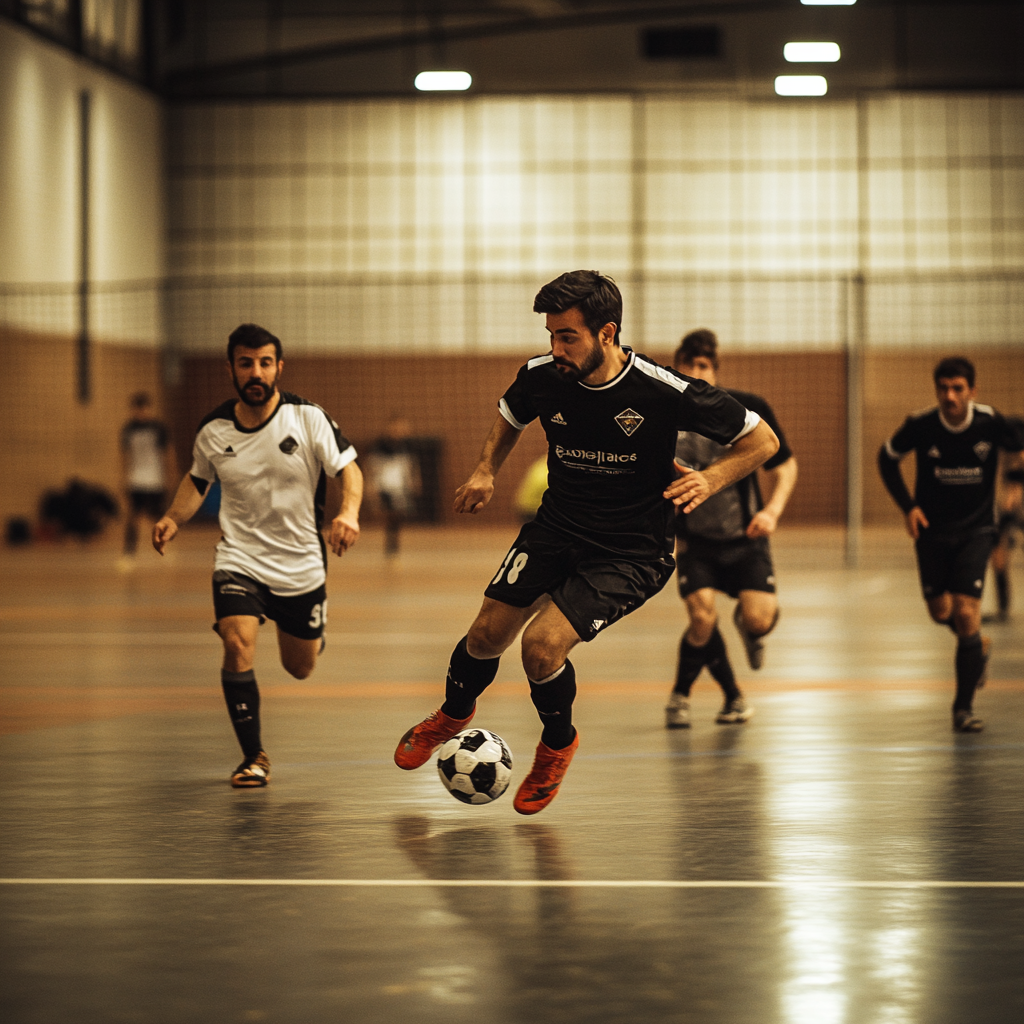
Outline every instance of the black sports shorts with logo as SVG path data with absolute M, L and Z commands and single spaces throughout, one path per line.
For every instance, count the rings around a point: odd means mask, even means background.
M 267 586 L 247 576 L 232 571 L 218 570 L 213 573 L 213 595 L 216 620 L 231 616 L 256 616 L 262 626 L 266 618 L 274 620 L 282 632 L 303 640 L 315 640 L 322 637 L 327 619 L 327 599 L 325 583 L 309 593 L 292 596 L 274 595 Z
M 620 556 L 535 522 L 524 525 L 497 573 L 485 591 L 485 596 L 515 607 L 527 608 L 544 594 L 549 594 L 583 641 L 588 642 L 605 628 L 636 609 L 661 590 L 671 577 L 674 565 L 670 559 L 640 560 Z
M 921 585 L 924 598 L 928 600 L 944 593 L 960 594 L 978 598 L 982 596 L 987 565 L 995 540 L 995 529 L 984 528 L 957 535 L 934 535 L 928 530 L 923 531 L 915 544 Z
M 680 595 L 685 597 L 701 589 L 710 588 L 722 592 L 735 599 L 744 590 L 776 593 L 774 570 L 767 538 L 741 538 L 734 540 L 714 540 L 691 535 L 681 540 L 676 557 Z

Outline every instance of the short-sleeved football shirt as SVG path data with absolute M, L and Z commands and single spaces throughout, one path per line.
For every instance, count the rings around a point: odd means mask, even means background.
M 201 492 L 215 479 L 221 482 L 220 526 L 223 536 L 216 549 L 215 569 L 238 572 L 267 585 L 274 594 L 287 597 L 310 592 L 324 583 L 326 576 L 326 552 L 321 535 L 327 475 L 335 476 L 356 458 L 356 450 L 341 433 L 339 427 L 320 406 L 283 391 L 277 408 L 269 420 L 257 428 L 243 428 L 234 417 L 235 401 L 227 401 L 203 420 L 195 438 L 191 475 Z
M 681 537 L 695 536 L 716 540 L 735 540 L 744 537 L 750 521 L 764 506 L 756 471 L 712 496 L 691 513 L 676 515 L 677 534 Z M 695 470 L 702 470 L 723 456 L 726 448 L 694 431 L 679 433 L 675 457 L 679 463 Z M 755 412 L 773 429 L 779 440 L 779 450 L 764 463 L 763 469 L 771 470 L 793 457 L 784 434 L 768 402 L 762 396 L 733 389 L 723 389 L 746 408 Z
M 164 424 L 156 420 L 146 420 L 132 419 L 125 424 L 121 432 L 121 448 L 125 455 L 128 490 L 149 493 L 162 493 L 165 486 L 163 457 L 168 445 L 168 433 Z
M 994 500 L 999 450 L 1020 451 L 1023 440 L 1001 414 L 988 405 L 972 403 L 964 423 L 956 427 L 947 423 L 937 407 L 912 414 L 886 443 L 880 455 L 880 465 L 886 485 L 905 513 L 915 505 L 920 507 L 929 521 L 931 535 L 955 535 L 981 528 L 994 529 Z M 913 450 L 916 456 L 916 479 L 913 499 L 909 496 L 899 474 L 898 462 Z
M 661 366 L 646 357 L 625 348 L 628 360 L 616 378 L 595 387 L 563 378 L 549 353 L 532 359 L 524 365 L 498 405 L 500 413 L 516 430 L 538 418 L 548 438 L 548 485 L 536 521 L 613 553 L 647 560 L 671 556 L 674 507 L 662 494 L 676 474 L 673 459 L 678 431 L 695 431 L 726 446 L 755 428 L 760 419 L 724 391 Z

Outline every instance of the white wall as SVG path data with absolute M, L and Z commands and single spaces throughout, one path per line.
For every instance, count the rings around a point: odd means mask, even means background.
M 164 276 L 164 215 L 162 115 L 158 100 L 144 90 L 6 22 L 0 21 L 0 321 L 16 327 L 64 334 L 76 331 L 73 285 L 77 281 L 79 258 L 79 152 L 78 99 L 81 89 L 92 95 L 91 177 L 91 276 L 96 285 L 92 329 L 97 341 L 155 345 L 160 341 L 158 288 L 155 283 Z
M 287 339 L 290 351 L 520 351 L 545 345 L 530 306 L 539 285 L 564 270 L 586 267 L 613 274 L 624 288 L 626 340 L 664 349 L 692 325 L 712 325 L 729 346 L 762 350 L 839 349 L 850 332 L 847 281 L 861 271 L 867 280 L 867 341 L 876 347 L 1013 343 L 1024 337 L 1024 98 L 1018 95 L 873 95 L 865 101 L 867 145 L 859 150 L 856 100 L 764 101 L 675 96 L 460 97 L 378 101 L 209 104 L 179 107 L 172 112 L 169 174 L 172 335 L 183 349 L 215 349 L 240 320 L 258 320 Z

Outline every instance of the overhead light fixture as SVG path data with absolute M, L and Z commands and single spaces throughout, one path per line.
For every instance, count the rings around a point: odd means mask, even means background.
M 827 94 L 827 81 L 823 76 L 815 75 L 784 75 L 775 77 L 775 93 L 781 96 L 821 96 Z
M 833 42 L 789 42 L 784 45 L 784 57 L 787 62 L 836 62 L 840 60 L 840 46 Z
M 802 5 L 810 5 L 849 6 L 854 4 L 857 0 L 801 0 Z
M 466 71 L 423 71 L 416 75 L 414 82 L 416 89 L 422 91 L 464 91 L 469 89 L 472 83 L 472 76 Z

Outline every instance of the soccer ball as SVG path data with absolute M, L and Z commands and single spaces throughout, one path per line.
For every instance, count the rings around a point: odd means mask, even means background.
M 452 796 L 461 802 L 478 805 L 494 801 L 504 793 L 511 779 L 512 756 L 508 747 L 500 737 L 488 730 L 473 728 L 462 731 L 447 741 L 439 751 L 437 766 L 442 783 Z

